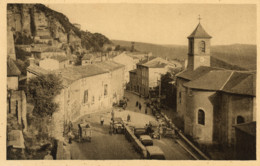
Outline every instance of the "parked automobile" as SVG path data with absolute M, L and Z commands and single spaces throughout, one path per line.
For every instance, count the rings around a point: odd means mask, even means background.
M 126 100 L 120 100 L 118 106 L 120 107 L 124 107 L 126 104 L 127 106 L 127 104 Z
M 147 151 L 147 159 L 163 160 L 165 160 L 165 156 L 163 151 L 157 146 L 148 146 L 146 147 Z
M 135 127 L 134 129 L 134 133 L 137 138 L 140 138 L 141 135 L 143 135 L 147 134 L 146 129 L 147 128 L 141 127 Z
M 148 146 L 153 145 L 153 141 L 151 137 L 148 135 L 141 135 L 139 139 L 140 139 L 141 143 L 146 146 Z

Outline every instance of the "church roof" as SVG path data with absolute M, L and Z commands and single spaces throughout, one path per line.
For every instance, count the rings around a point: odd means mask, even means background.
M 228 93 L 255 96 L 256 94 L 256 77 L 255 73 L 249 72 L 236 71 L 228 70 L 211 70 L 203 75 L 190 81 L 190 82 L 185 83 L 184 86 L 189 88 L 196 89 L 205 90 L 216 91 L 220 91 Z M 195 69 L 194 74 L 196 71 Z
M 191 34 L 191 35 L 187 37 L 189 38 L 211 38 L 211 37 L 204 29 L 200 23 L 199 23 L 195 29 Z
M 187 80 L 191 80 L 190 81 L 202 76 L 213 70 L 220 70 L 220 68 L 217 68 L 205 66 L 201 66 L 199 67 L 195 70 L 187 69 L 180 73 L 176 75 L 177 77 L 182 78 Z
M 221 90 L 224 85 L 225 85 L 227 81 L 231 76 L 232 75 L 232 71 L 222 70 L 213 70 L 194 80 L 184 84 L 184 86 L 189 88 L 196 89 L 207 90 L 216 91 Z
M 222 91 L 229 93 L 237 94 L 248 95 L 255 96 L 256 94 L 256 75 L 251 73 L 246 73 L 234 72 L 229 80 L 223 88 Z

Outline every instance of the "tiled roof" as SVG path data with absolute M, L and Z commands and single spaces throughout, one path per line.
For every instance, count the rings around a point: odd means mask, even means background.
M 223 88 L 222 91 L 229 93 L 237 94 L 248 95 L 255 96 L 256 94 L 256 75 L 251 73 L 247 73 L 235 72 L 231 77 L 227 83 Z
M 211 37 L 204 29 L 201 25 L 200 22 L 195 29 L 191 34 L 191 35 L 187 37 L 189 38 L 211 38 Z
M 184 84 L 184 86 L 190 88 L 194 89 L 209 90 L 217 91 L 222 89 L 222 88 L 226 83 L 231 76 L 232 72 L 233 71 L 221 70 L 213 70 L 194 80 Z
M 102 62 L 94 64 L 90 64 L 83 66 L 75 66 L 57 70 L 53 71 L 56 74 L 61 74 L 64 80 L 64 84 L 67 85 L 68 85 L 79 79 L 96 75 L 100 74 L 107 73 L 110 71 L 112 71 L 123 67 L 125 66 L 114 62 L 108 61 L 104 61 L 106 62 Z
M 234 126 L 235 128 L 248 134 L 254 136 L 256 136 L 256 123 L 255 121 L 253 122 L 239 124 Z
M 79 79 L 96 75 L 106 73 L 107 71 L 101 68 L 96 66 L 97 65 L 88 65 L 84 66 L 75 66 L 61 69 L 57 70 L 54 71 L 55 74 L 61 74 L 61 75 L 65 82 L 65 85 L 68 85 Z
M 21 75 L 21 73 L 19 69 L 12 58 L 8 57 L 7 62 L 7 76 L 17 76 Z
M 131 70 L 128 72 L 132 73 L 136 73 L 137 71 L 137 69 L 133 69 L 135 70 Z
M 93 58 L 94 57 L 93 54 L 87 54 L 83 56 L 82 59 L 83 60 L 89 60 Z
M 102 62 L 93 64 L 99 67 L 108 71 L 113 71 L 118 69 L 121 68 L 126 67 L 124 65 L 117 63 L 113 61 L 106 61 Z
M 213 70 L 221 70 L 218 68 L 211 67 L 205 66 L 201 66 L 199 67 L 195 70 L 191 70 L 187 69 L 180 73 L 176 75 L 177 77 L 189 80 L 193 80 L 199 77 L 204 75 Z
M 29 65 L 31 66 L 27 67 L 27 71 L 34 74 L 38 76 L 46 74 L 48 74 L 48 71 L 36 65 Z
M 228 93 L 255 96 L 256 94 L 256 77 L 255 73 L 238 71 L 226 70 L 221 70 L 217 69 L 219 70 L 211 70 L 207 72 L 206 73 L 204 69 L 203 75 L 198 76 L 193 78 L 190 82 L 185 83 L 184 86 L 189 88 L 196 89 L 215 91 L 220 91 Z M 193 72 L 196 73 L 196 70 Z
M 136 64 L 138 65 L 142 65 L 148 62 L 149 61 L 150 61 L 158 57 L 151 56 L 150 55 L 149 60 L 146 58 L 143 60 L 142 60 L 138 63 Z
M 60 62 L 62 62 L 68 60 L 69 60 L 69 58 L 65 56 L 60 56 L 56 55 L 58 56 L 52 56 L 48 58 L 53 59 L 54 59 Z

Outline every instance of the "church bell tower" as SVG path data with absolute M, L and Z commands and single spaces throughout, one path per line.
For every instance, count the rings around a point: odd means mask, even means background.
M 210 66 L 210 39 L 212 38 L 203 28 L 200 23 L 199 23 L 195 29 L 188 38 L 189 43 L 188 49 L 189 47 L 188 54 L 188 64 L 187 69 L 194 70 L 200 66 Z

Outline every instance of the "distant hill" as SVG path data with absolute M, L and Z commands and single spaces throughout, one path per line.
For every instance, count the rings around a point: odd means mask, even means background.
M 225 45 L 211 46 L 211 55 L 212 57 L 211 62 L 212 66 L 240 70 L 246 69 L 247 70 L 256 70 L 256 45 L 236 44 L 232 44 L 234 45 Z M 161 45 L 153 44 L 149 43 L 135 42 L 135 49 L 140 50 L 138 51 L 152 52 L 154 56 L 159 56 L 164 58 L 173 59 L 177 59 L 181 61 L 185 61 L 187 58 L 187 50 L 188 50 L 187 46 L 179 45 Z M 129 41 L 112 40 L 112 42 L 116 45 L 127 46 L 131 46 L 131 42 Z

